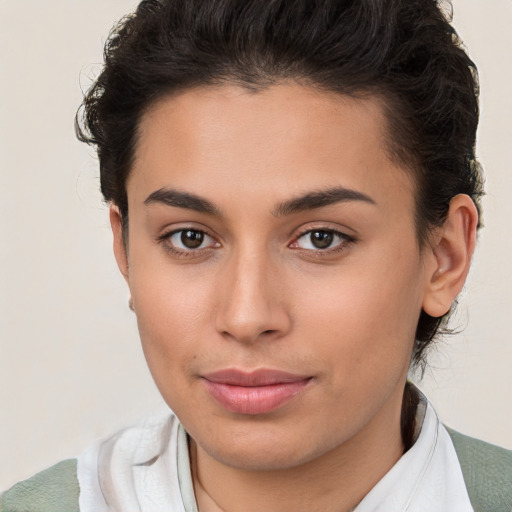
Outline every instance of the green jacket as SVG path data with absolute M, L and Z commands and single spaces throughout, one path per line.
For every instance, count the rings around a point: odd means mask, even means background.
M 475 512 L 512 512 L 512 451 L 463 435 L 447 427 L 456 451 L 462 470 L 469 497 Z
M 465 436 L 448 428 L 459 459 L 469 496 L 475 512 L 512 512 L 512 452 L 488 443 Z M 77 459 L 70 459 L 59 463 L 25 481 L 18 483 L 0 497 L 0 512 L 79 512 L 79 487 L 77 477 Z

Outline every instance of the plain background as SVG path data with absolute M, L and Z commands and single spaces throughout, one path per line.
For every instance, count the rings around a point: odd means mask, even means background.
M 127 307 L 128 293 L 114 263 L 106 208 L 100 197 L 97 164 L 93 150 L 74 140 L 73 117 L 81 99 L 81 88 L 87 88 L 100 67 L 102 46 L 112 24 L 136 5 L 136 0 L 0 0 L 0 490 L 63 458 L 75 456 L 93 442 L 162 404 L 147 370 L 139 344 L 135 319 Z M 446 423 L 466 433 L 512 448 L 511 367 L 512 248 L 510 195 L 512 190 L 511 156 L 512 82 L 512 0 L 454 0 L 454 23 L 481 72 L 482 110 L 478 152 L 487 175 L 487 196 L 484 202 L 485 222 L 471 274 L 454 325 L 464 331 L 439 343 L 430 368 L 421 385 Z

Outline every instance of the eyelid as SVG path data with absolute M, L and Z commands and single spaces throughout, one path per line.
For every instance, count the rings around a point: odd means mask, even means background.
M 170 225 L 168 225 L 159 230 L 159 233 L 156 234 L 156 240 L 159 241 L 167 238 L 179 232 L 186 231 L 194 231 L 203 233 L 213 239 L 217 240 L 219 237 L 215 234 L 207 227 L 199 223 L 193 222 L 177 222 Z
M 157 242 L 161 244 L 166 251 L 177 257 L 197 257 L 212 249 L 214 249 L 221 246 L 214 235 L 211 234 L 207 229 L 190 225 L 185 225 L 178 227 L 174 227 L 166 230 L 157 237 Z M 179 233 L 185 232 L 186 231 L 192 231 L 201 233 L 212 240 L 214 242 L 205 247 L 193 248 L 185 248 L 177 247 L 170 241 L 173 236 Z
M 288 246 L 292 249 L 320 257 L 339 252 L 344 251 L 347 247 L 349 245 L 356 242 L 356 237 L 341 230 L 341 229 L 323 225 L 318 225 L 316 226 L 310 226 L 299 231 L 294 237 L 292 241 Z M 309 234 L 318 231 L 322 231 L 331 233 L 341 238 L 341 242 L 332 247 L 311 249 L 301 247 L 296 245 L 300 239 Z

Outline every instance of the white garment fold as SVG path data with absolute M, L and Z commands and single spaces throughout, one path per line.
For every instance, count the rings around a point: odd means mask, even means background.
M 186 436 L 175 415 L 167 412 L 150 417 L 135 426 L 125 429 L 85 452 L 78 460 L 77 472 L 80 488 L 79 506 L 81 512 L 195 512 L 193 508 L 185 509 L 184 501 L 190 503 L 190 497 L 186 501 L 182 496 L 179 482 L 178 467 L 178 442 L 185 446 L 187 459 L 184 469 L 188 469 L 188 453 Z M 189 468 L 186 480 L 191 484 L 183 486 L 187 494 L 194 493 Z

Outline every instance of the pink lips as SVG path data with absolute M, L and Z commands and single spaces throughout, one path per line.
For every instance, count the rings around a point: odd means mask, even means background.
M 228 411 L 240 414 L 254 415 L 268 413 L 285 404 L 304 389 L 311 380 L 311 377 L 291 374 L 286 372 L 267 369 L 261 369 L 251 372 L 245 372 L 235 369 L 226 369 L 202 376 L 207 390 L 214 399 Z

